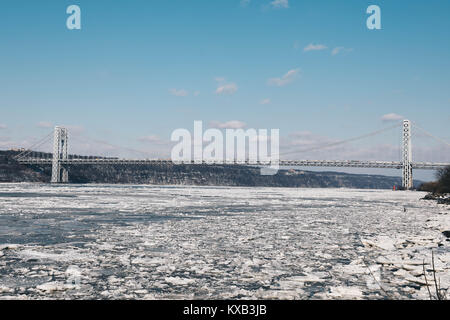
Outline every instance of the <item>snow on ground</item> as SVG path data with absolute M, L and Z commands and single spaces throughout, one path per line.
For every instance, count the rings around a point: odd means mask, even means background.
M 431 261 L 433 251 L 436 276 L 442 287 L 450 297 L 450 243 L 441 233 L 450 229 L 450 207 L 422 200 L 424 193 L 381 190 L 208 187 L 94 185 L 0 184 L 0 299 L 93 299 L 382 299 L 428 299 L 427 281 L 435 294 Z M 423 275 L 424 261 L 427 278 Z

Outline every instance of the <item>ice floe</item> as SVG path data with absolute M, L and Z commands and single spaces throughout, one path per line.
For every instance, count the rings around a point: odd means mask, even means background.
M 421 193 L 378 190 L 254 188 L 123 186 L 94 185 L 84 186 L 69 185 L 58 188 L 59 192 L 77 197 L 53 197 L 54 187 L 46 185 L 1 184 L 0 191 L 46 193 L 50 196 L 23 198 L 21 202 L 0 198 L 0 214 L 9 227 L 0 237 L 0 299 L 17 298 L 63 298 L 124 299 L 213 298 L 234 299 L 428 299 L 428 293 L 425 287 L 424 262 L 428 284 L 434 284 L 430 253 L 433 249 L 436 276 L 445 291 L 450 287 L 450 243 L 441 231 L 450 229 L 450 216 L 443 206 L 420 200 Z M 408 207 L 407 213 L 402 211 L 403 205 Z

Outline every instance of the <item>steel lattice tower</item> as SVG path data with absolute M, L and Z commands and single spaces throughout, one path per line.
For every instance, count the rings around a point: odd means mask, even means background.
M 403 129 L 402 152 L 402 185 L 404 189 L 409 190 L 413 188 L 413 184 L 412 161 L 412 155 L 411 132 L 411 122 L 408 120 L 403 120 Z
M 56 126 L 54 130 L 53 158 L 52 163 L 52 174 L 51 183 L 68 183 L 68 173 L 67 169 L 61 165 L 61 160 L 68 160 L 68 133 L 66 128 Z

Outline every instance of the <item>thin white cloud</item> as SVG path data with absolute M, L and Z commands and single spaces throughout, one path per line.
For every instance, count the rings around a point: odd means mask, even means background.
M 27 140 L 17 141 L 9 137 L 0 137 L 0 148 L 5 149 L 18 149 L 23 147 L 24 146 L 28 146 L 32 144 L 31 142 Z
M 229 95 L 233 94 L 238 90 L 238 86 L 234 83 L 227 83 L 225 84 L 219 85 L 215 92 L 220 95 Z
M 300 69 L 293 69 L 291 70 L 290 70 L 284 75 L 280 78 L 272 78 L 268 80 L 268 84 L 274 86 L 284 86 L 290 83 L 295 80 L 295 79 L 298 75 L 300 71 Z
M 195 91 L 194 94 L 194 96 L 199 96 L 200 95 L 200 91 Z
M 2 124 L 0 124 L 0 129 L 5 129 L 8 127 L 6 125 Z
M 69 135 L 73 134 L 78 135 L 82 134 L 85 130 L 85 128 L 83 126 L 79 125 L 61 125 L 64 127 L 68 130 Z
M 395 113 L 390 113 L 382 116 L 381 119 L 384 122 L 391 122 L 403 120 L 404 118 L 403 116 Z
M 261 100 L 260 103 L 262 105 L 270 104 L 271 102 L 272 101 L 268 98 Z
M 246 123 L 236 120 L 230 120 L 232 121 L 223 122 L 215 121 L 211 121 L 209 125 L 213 128 L 224 129 L 241 129 L 246 127 Z
M 271 2 L 270 1 L 270 5 L 275 8 L 289 8 L 289 1 L 287 0 L 275 0 Z
M 353 48 L 337 47 L 335 47 L 332 51 L 331 53 L 333 56 L 341 53 L 348 53 L 353 51 Z
M 21 140 L 16 140 L 12 137 L 0 137 L 0 148 L 5 149 L 19 149 L 23 148 L 27 149 L 36 144 L 39 140 L 35 137 L 31 138 L 25 138 Z M 52 141 L 47 141 L 49 142 L 39 145 L 39 147 L 35 148 L 34 151 L 40 151 L 49 152 L 52 150 L 53 146 Z M 41 138 L 43 137 L 38 137 Z
M 40 128 L 52 128 L 53 126 L 54 125 L 50 122 L 44 121 L 40 121 L 42 122 L 37 123 L 37 126 Z
M 327 49 L 328 47 L 322 44 L 313 44 L 311 43 L 304 48 L 304 52 L 314 51 L 318 51 Z
M 291 133 L 288 137 L 288 142 L 285 147 L 308 147 L 312 145 L 319 145 L 331 142 L 332 140 L 326 137 L 325 137 L 311 133 L 313 132 L 307 131 L 299 131 Z
M 155 135 L 148 135 L 150 136 L 146 136 L 138 138 L 138 141 L 145 143 L 158 144 L 165 143 L 159 136 Z
M 172 94 L 172 95 L 180 97 L 184 97 L 188 95 L 188 91 L 184 89 L 175 89 L 173 88 L 168 91 Z

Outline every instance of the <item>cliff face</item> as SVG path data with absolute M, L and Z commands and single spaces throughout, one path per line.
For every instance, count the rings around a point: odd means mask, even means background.
M 259 168 L 233 165 L 171 165 L 81 165 L 69 167 L 69 183 L 109 183 L 132 184 L 181 185 L 195 185 L 250 186 L 285 187 L 340 187 L 357 188 L 388 189 L 401 184 L 401 179 L 397 177 L 391 177 L 376 175 L 362 175 L 331 172 L 319 172 L 288 170 L 280 170 L 275 176 L 261 176 Z M 17 152 L 7 151 L 0 151 L 0 182 L 49 182 L 51 175 L 51 167 L 37 165 L 29 166 L 21 165 L 12 158 Z

